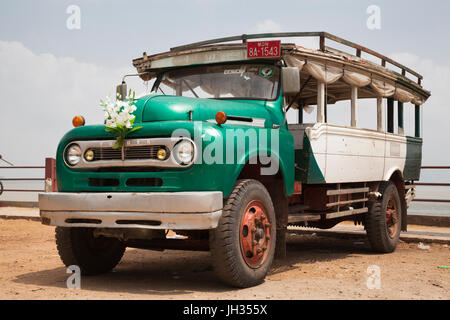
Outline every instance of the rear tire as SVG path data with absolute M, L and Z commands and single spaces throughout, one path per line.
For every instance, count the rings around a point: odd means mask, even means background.
M 210 248 L 214 270 L 220 279 L 225 283 L 232 286 L 243 288 L 258 285 L 263 281 L 271 266 L 275 254 L 276 231 L 275 210 L 269 194 L 265 187 L 259 182 L 255 180 L 248 179 L 246 180 L 238 180 L 232 193 L 225 201 L 224 209 L 217 228 L 210 231 Z
M 381 199 L 374 201 L 369 204 L 369 211 L 366 216 L 365 221 L 365 227 L 372 249 L 377 252 L 384 253 L 389 253 L 394 251 L 398 243 L 401 229 L 402 207 L 399 195 L 396 187 L 394 183 L 389 181 L 380 183 L 379 191 L 382 195 Z
M 126 249 L 125 245 L 117 239 L 113 238 L 100 237 L 96 238 L 93 234 L 94 228 L 78 228 L 56 227 L 55 233 L 57 248 L 59 254 L 62 261 L 66 266 L 75 265 L 80 267 L 82 275 L 95 275 L 108 272 L 114 268 L 120 261 Z

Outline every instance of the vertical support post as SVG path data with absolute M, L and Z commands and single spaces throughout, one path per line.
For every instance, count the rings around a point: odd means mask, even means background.
M 415 137 L 420 137 L 420 107 L 419 105 L 415 105 Z
M 46 158 L 45 161 L 45 188 L 46 192 L 56 192 L 57 190 L 56 169 L 56 160 L 53 158 Z
M 300 105 L 297 111 L 298 111 L 298 123 L 301 124 L 303 123 L 303 107 L 304 106 Z
M 382 101 L 382 97 L 377 97 L 377 131 L 379 132 L 383 132 L 383 114 Z
M 320 49 L 321 51 L 325 51 L 325 34 L 322 32 L 320 35 L 320 41 L 319 46 L 320 44 Z
M 322 82 L 318 82 L 317 87 L 317 122 L 319 123 L 323 123 L 324 121 L 324 111 L 325 91 L 325 84 Z
M 392 133 L 394 133 L 394 126 L 393 122 L 394 116 L 394 102 L 393 98 L 388 98 L 387 101 L 387 132 Z
M 177 81 L 176 85 L 175 83 L 175 87 L 176 95 L 178 96 L 182 96 L 182 85 L 181 81 Z
M 403 111 L 403 103 L 399 101 L 397 102 L 398 116 L 398 134 L 403 135 L 404 133 L 404 128 Z
M 357 127 L 357 109 L 358 91 L 358 87 L 354 86 L 352 86 L 351 89 L 351 127 Z
M 327 117 L 327 98 L 325 95 L 324 108 L 324 122 L 326 123 L 328 122 Z

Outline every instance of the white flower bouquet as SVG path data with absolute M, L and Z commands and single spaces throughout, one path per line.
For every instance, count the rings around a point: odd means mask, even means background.
M 133 127 L 135 116 L 133 113 L 137 108 L 134 104 L 135 92 L 131 93 L 131 88 L 128 95 L 124 100 L 120 100 L 120 95 L 118 94 L 117 98 L 114 102 L 110 97 L 106 97 L 105 101 L 101 100 L 99 105 L 103 107 L 105 124 L 105 130 L 108 132 L 114 132 L 117 136 L 117 140 L 113 147 L 115 150 L 123 147 L 126 135 L 143 127 L 141 126 L 137 127 Z

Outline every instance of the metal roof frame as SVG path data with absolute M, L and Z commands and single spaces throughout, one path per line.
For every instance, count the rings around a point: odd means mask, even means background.
M 241 41 L 246 44 L 247 40 L 255 39 L 272 38 L 295 37 L 319 37 L 320 41 L 320 50 L 325 52 L 327 49 L 336 50 L 326 46 L 324 42 L 328 39 L 352 48 L 356 50 L 356 57 L 361 57 L 361 53 L 364 52 L 380 59 L 382 67 L 386 67 L 386 63 L 396 66 L 402 70 L 402 76 L 406 77 L 407 72 L 417 78 L 417 82 L 420 86 L 423 76 L 411 69 L 401 64 L 396 61 L 368 48 L 344 39 L 335 35 L 323 31 L 321 32 L 292 32 L 270 33 L 248 34 L 242 34 L 242 35 L 226 37 L 197 42 L 185 45 L 174 47 L 169 50 L 173 51 L 177 51 L 201 47 L 203 46 L 234 41 Z

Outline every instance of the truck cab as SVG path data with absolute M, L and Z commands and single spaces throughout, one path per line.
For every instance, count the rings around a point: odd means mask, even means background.
M 351 220 L 364 225 L 373 249 L 381 253 L 394 251 L 401 230 L 406 230 L 407 207 L 414 195 L 414 180 L 419 180 L 421 159 L 420 107 L 431 94 L 420 85 L 422 77 L 414 71 L 373 51 L 324 32 L 312 33 L 249 35 L 211 40 L 174 48 L 167 52 L 133 59 L 137 77 L 152 84 L 151 93 L 126 102 L 133 107 L 133 125 L 140 128 L 128 134 L 119 148 L 113 131 L 105 129 L 105 124 L 76 126 L 62 138 L 57 149 L 56 165 L 58 192 L 39 194 L 39 206 L 43 224 L 56 226 L 56 241 L 63 264 L 80 266 L 82 274 L 93 275 L 109 271 L 118 264 L 126 248 L 210 250 L 214 269 L 221 280 L 233 286 L 246 287 L 257 285 L 263 281 L 275 256 L 282 258 L 285 254 L 286 230 L 289 225 L 330 228 L 342 221 Z M 375 98 L 377 113 L 377 130 L 358 128 L 358 99 Z M 350 126 L 343 126 L 327 123 L 327 107 L 337 102 L 349 100 L 351 111 Z M 247 41 L 264 37 L 278 38 L 318 36 L 322 47 L 314 50 L 276 40 Z M 416 114 L 416 137 L 405 136 L 403 130 L 403 108 L 405 103 L 413 103 Z M 325 46 L 325 38 L 357 49 L 355 56 Z M 317 122 L 303 124 L 303 109 L 316 108 Z M 381 58 L 382 64 L 376 65 L 361 59 L 361 50 Z M 288 110 L 297 110 L 298 124 L 287 123 Z M 397 101 L 397 132 L 393 132 L 394 101 Z M 386 69 L 386 62 L 402 69 L 402 75 Z M 117 90 L 124 96 L 126 85 L 124 80 Z M 408 79 L 407 72 L 417 77 L 418 83 Z

